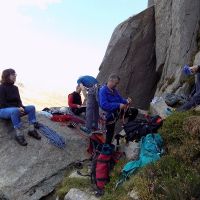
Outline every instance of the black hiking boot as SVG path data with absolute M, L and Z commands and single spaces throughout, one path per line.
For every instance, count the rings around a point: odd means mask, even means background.
M 97 189 L 95 193 L 95 195 L 97 198 L 103 196 L 104 194 L 104 190 L 98 189 Z
M 42 139 L 41 138 L 41 137 L 36 130 L 30 131 L 29 129 L 28 134 L 28 135 L 38 140 Z
M 27 143 L 23 135 L 19 135 L 21 136 L 15 136 L 16 141 L 22 146 L 27 146 Z

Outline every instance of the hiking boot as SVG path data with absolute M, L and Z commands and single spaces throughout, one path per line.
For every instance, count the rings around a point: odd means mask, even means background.
M 28 134 L 28 135 L 38 140 L 42 139 L 41 138 L 41 137 L 36 130 L 30 131 L 29 129 Z
M 21 136 L 15 136 L 16 141 L 21 145 L 23 146 L 27 146 L 27 143 L 23 135 L 19 135 Z
M 80 129 L 81 130 L 89 135 L 91 132 L 91 130 L 84 126 L 81 126 Z
M 97 197 L 100 197 L 104 195 L 104 190 L 97 189 L 95 193 L 96 198 Z

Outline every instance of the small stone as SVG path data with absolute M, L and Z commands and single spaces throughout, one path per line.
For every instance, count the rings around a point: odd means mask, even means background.
M 134 190 L 133 190 L 127 194 L 134 200 L 139 200 L 138 194 L 139 193 Z
M 65 197 L 64 200 L 98 200 L 97 198 L 85 192 L 75 188 L 74 188 L 70 189 L 70 190 Z

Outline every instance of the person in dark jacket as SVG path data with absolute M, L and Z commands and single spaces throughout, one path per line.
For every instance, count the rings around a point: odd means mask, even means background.
M 80 77 L 77 81 L 78 85 L 80 85 L 81 89 L 82 92 L 86 100 L 86 122 L 85 126 L 81 126 L 80 129 L 86 133 L 89 134 L 94 130 L 97 130 L 98 128 L 99 110 L 98 101 L 97 103 L 96 93 L 98 89 L 98 81 L 94 77 L 87 75 Z
M 187 102 L 175 110 L 179 112 L 184 111 L 186 111 L 190 109 L 199 105 L 200 105 L 200 65 L 195 65 L 191 67 L 190 66 L 190 70 L 193 75 L 196 75 L 195 88 L 195 92 L 190 98 Z
M 106 128 L 107 132 L 106 133 L 106 142 L 107 144 L 111 144 L 114 134 L 115 128 L 115 124 L 117 120 L 120 116 L 124 114 L 124 117 L 128 117 L 128 121 L 131 121 L 135 119 L 138 113 L 138 110 L 134 108 L 128 108 L 128 105 L 132 102 L 131 98 L 124 99 L 119 93 L 116 89 L 116 88 L 120 81 L 120 77 L 114 74 L 111 74 L 109 78 L 107 84 L 100 88 L 99 93 L 99 105 L 102 110 L 104 115 L 105 115 L 106 124 Z
M 24 146 L 28 145 L 21 131 L 21 122 L 20 117 L 27 114 L 28 115 L 29 123 L 29 128 L 28 135 L 36 139 L 41 139 L 41 137 L 37 132 L 34 127 L 34 124 L 37 123 L 35 113 L 35 107 L 31 105 L 29 106 L 24 106 L 22 103 L 19 92 L 18 87 L 14 85 L 14 84 L 16 80 L 16 74 L 14 69 L 7 69 L 2 72 L 2 75 L 0 89 L 0 118 L 5 119 L 11 119 L 13 125 L 15 130 L 15 138 L 18 143 L 23 146 Z
M 77 86 L 76 89 L 77 90 L 72 93 L 68 95 L 68 104 L 72 111 L 75 115 L 79 115 L 84 112 L 86 112 L 86 107 L 84 106 L 82 106 L 82 102 L 80 92 L 81 94 L 81 87 L 79 86 Z

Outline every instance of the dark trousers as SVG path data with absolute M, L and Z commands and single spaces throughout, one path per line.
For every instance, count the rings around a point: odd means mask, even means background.
M 79 108 L 73 108 L 72 111 L 75 115 L 79 115 L 84 112 L 86 112 L 86 107 L 83 107 Z
M 117 118 L 115 121 L 113 118 L 112 122 L 110 119 L 106 121 L 106 142 L 107 144 L 111 144 L 112 142 L 113 137 L 114 135 L 115 129 L 115 125 Z M 137 109 L 133 108 L 129 108 L 125 113 L 124 117 L 129 119 L 128 120 L 128 121 L 132 121 L 137 117 L 138 111 Z M 122 113 L 121 113 L 122 115 L 124 114 Z M 120 115 L 119 118 L 121 117 Z
M 90 130 L 94 129 L 98 129 L 99 110 L 98 101 L 97 103 L 96 94 L 96 90 L 98 89 L 94 86 L 95 87 L 89 88 L 88 93 L 87 99 L 86 116 L 86 128 Z

